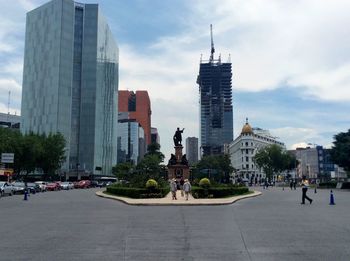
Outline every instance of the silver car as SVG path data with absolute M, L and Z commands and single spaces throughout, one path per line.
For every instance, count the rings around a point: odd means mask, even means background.
M 12 185 L 6 182 L 0 182 L 0 197 L 5 196 L 3 195 L 7 194 L 11 196 L 14 194 L 13 187 Z

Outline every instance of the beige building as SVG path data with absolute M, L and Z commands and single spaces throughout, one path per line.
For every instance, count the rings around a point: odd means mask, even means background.
M 234 176 L 235 179 L 240 178 L 247 179 L 253 183 L 259 183 L 261 179 L 265 177 L 265 174 L 254 164 L 253 158 L 259 149 L 272 144 L 275 144 L 285 148 L 285 145 L 270 134 L 269 131 L 258 128 L 252 128 L 248 122 L 246 118 L 246 122 L 243 127 L 241 133 L 234 141 L 230 143 L 229 148 L 229 153 L 232 166 L 236 169 Z

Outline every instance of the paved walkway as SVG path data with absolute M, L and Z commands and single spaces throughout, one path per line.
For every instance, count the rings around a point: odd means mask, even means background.
M 257 191 L 252 191 L 253 193 L 245 195 L 235 196 L 226 198 L 204 199 L 194 199 L 191 194 L 188 201 L 186 201 L 184 196 L 181 196 L 181 191 L 177 191 L 177 200 L 173 200 L 170 192 L 166 197 L 162 198 L 140 199 L 134 199 L 125 197 L 109 195 L 102 192 L 104 191 L 98 191 L 95 195 L 102 197 L 117 200 L 130 205 L 157 205 L 161 206 L 170 205 L 224 205 L 231 204 L 239 200 L 247 198 L 254 197 L 261 195 L 261 192 Z

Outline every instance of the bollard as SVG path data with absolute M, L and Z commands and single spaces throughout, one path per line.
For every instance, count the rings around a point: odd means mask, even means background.
M 24 192 L 24 200 L 28 200 L 28 194 L 26 189 Z
M 333 192 L 331 189 L 330 194 L 330 205 L 335 205 Z

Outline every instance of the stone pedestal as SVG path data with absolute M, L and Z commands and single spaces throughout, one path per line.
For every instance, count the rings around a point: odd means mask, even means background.
M 175 178 L 178 180 L 182 179 L 181 178 L 185 179 L 189 179 L 189 168 L 187 160 L 185 155 L 182 154 L 183 145 L 179 145 L 174 147 L 175 151 L 175 155 L 173 154 L 172 154 L 168 164 L 168 178 L 171 179 Z

